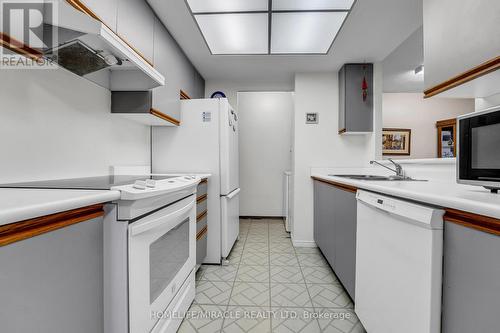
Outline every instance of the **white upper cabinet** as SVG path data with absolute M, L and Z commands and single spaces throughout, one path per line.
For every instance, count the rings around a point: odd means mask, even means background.
M 116 32 L 117 16 L 117 12 L 118 0 L 81 0 L 81 3 L 87 7 L 93 13 L 107 26 L 112 30 Z
M 431 91 L 447 96 L 464 97 L 485 97 L 500 92 L 500 88 L 497 83 L 500 76 L 500 71 L 491 72 L 487 75 L 473 75 L 472 69 L 481 70 L 478 66 L 487 63 L 500 56 L 500 0 L 464 0 L 460 1 L 452 0 L 424 0 L 424 10 L 423 14 L 425 82 L 426 96 Z M 453 81 L 456 88 L 436 90 L 438 84 L 443 88 L 449 88 Z M 465 81 L 458 76 L 464 74 L 472 81 Z
M 138 52 L 145 58 L 152 63 L 153 62 L 154 44 L 154 26 L 155 16 L 152 10 L 144 0 L 118 0 L 117 13 L 117 34 L 121 37 Z
M 165 86 L 160 87 L 153 89 L 153 108 L 180 121 L 180 75 L 178 62 L 182 59 L 178 55 L 183 53 L 181 53 L 176 43 L 170 35 L 167 30 L 159 20 L 155 17 L 154 21 L 155 25 L 154 30 L 154 58 L 155 68 L 166 78 L 166 82 Z

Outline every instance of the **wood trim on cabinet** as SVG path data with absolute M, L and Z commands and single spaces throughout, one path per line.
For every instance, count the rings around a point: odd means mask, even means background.
M 43 57 L 43 53 L 30 47 L 24 43 L 12 37 L 7 34 L 0 32 L 0 45 L 16 53 L 24 56 L 32 60 L 37 61 Z
M 497 70 L 500 69 L 500 56 L 498 56 L 481 64 L 471 69 L 448 80 L 424 91 L 424 98 L 428 98 L 436 95 L 478 78 L 485 75 Z
M 207 198 L 207 194 L 204 194 L 198 197 L 197 198 L 197 204 L 198 204 L 206 200 Z
M 76 9 L 86 14 L 99 21 L 112 31 L 126 44 L 145 61 L 152 67 L 154 67 L 154 64 L 132 45 L 126 40 L 121 36 L 119 35 L 107 24 L 89 8 L 79 0 L 66 0 L 67 4 L 68 3 Z
M 200 230 L 201 231 L 197 233 L 196 238 L 197 241 L 201 239 L 207 232 L 208 230 L 208 226 L 205 226 L 204 228 Z
M 348 185 L 344 184 L 329 180 L 327 180 L 313 176 L 311 178 L 316 181 L 318 181 L 326 184 L 331 185 L 340 189 L 350 192 L 356 193 L 358 189 L 355 187 Z
M 208 212 L 208 210 L 206 210 L 197 215 L 196 223 L 197 221 L 197 223 L 201 221 L 201 220 L 205 218 Z
M 438 121 L 436 123 L 436 127 L 438 132 L 437 135 L 437 152 L 438 158 L 442 158 L 442 147 L 441 138 L 443 127 L 453 127 L 453 143 L 454 141 L 453 149 L 453 153 L 455 158 L 456 156 L 456 150 L 457 146 L 456 144 L 457 142 L 456 137 L 457 133 L 456 118 L 451 118 L 453 119 L 449 119 Z
M 450 118 L 452 119 L 441 120 L 436 122 L 436 126 L 439 127 L 447 127 L 456 125 L 456 118 Z
M 182 90 L 180 90 L 180 99 L 183 100 L 187 100 L 192 98 L 187 94 L 187 93 Z
M 150 109 L 150 114 L 169 122 L 177 126 L 181 125 L 180 124 L 180 121 L 170 116 L 159 111 L 155 109 Z
M 450 222 L 481 231 L 499 236 L 500 236 L 500 219 L 485 216 L 453 209 L 446 208 L 445 211 L 444 220 Z
M 0 246 L 4 246 L 16 242 L 47 233 L 78 223 L 90 220 L 104 215 L 103 205 L 100 204 L 90 206 L 45 216 L 0 226 Z

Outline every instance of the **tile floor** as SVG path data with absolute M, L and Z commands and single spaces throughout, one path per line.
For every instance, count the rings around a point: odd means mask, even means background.
M 344 333 L 360 333 L 365 331 L 353 311 L 353 304 L 320 252 L 315 248 L 294 248 L 281 220 L 259 220 L 241 219 L 240 224 L 240 239 L 236 243 L 229 257 L 230 262 L 229 266 L 203 265 L 197 273 L 196 298 L 178 332 L 198 332 L 202 333 L 225 332 L 253 332 L 257 333 L 276 332 L 297 332 L 312 333 L 321 332 Z

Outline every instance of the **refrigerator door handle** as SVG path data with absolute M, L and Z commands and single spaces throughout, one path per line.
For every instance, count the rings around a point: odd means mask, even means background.
M 230 193 L 226 196 L 228 200 L 229 199 L 230 200 L 231 199 L 237 195 L 238 195 L 241 190 L 240 188 L 239 188 L 235 190 Z

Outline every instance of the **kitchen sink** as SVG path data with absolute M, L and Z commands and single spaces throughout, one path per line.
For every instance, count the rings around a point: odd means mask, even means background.
M 359 180 L 380 181 L 427 181 L 425 180 L 420 180 L 414 179 L 410 177 L 392 176 L 368 175 L 335 175 L 331 174 L 328 176 L 333 176 L 338 177 L 347 178 L 355 180 Z

